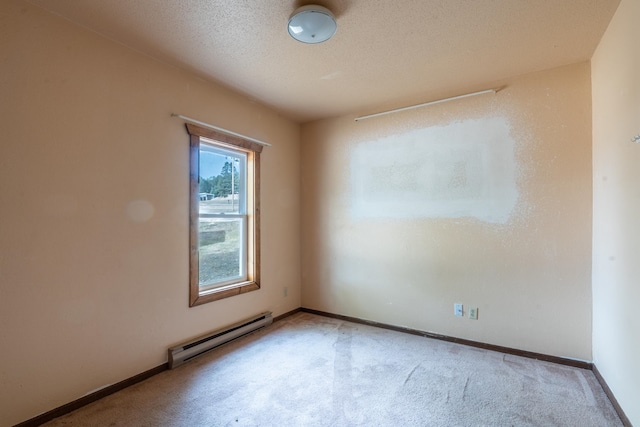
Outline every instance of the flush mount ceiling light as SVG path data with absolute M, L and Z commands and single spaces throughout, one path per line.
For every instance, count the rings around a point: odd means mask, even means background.
M 308 5 L 297 8 L 292 14 L 289 19 L 288 26 L 288 32 L 293 38 L 301 42 L 312 44 L 321 43 L 331 38 L 335 33 L 337 29 L 337 24 L 334 16 L 329 9 L 318 5 Z

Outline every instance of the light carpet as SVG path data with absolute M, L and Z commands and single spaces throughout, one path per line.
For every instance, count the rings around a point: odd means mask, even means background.
M 269 327 L 219 348 L 174 370 L 165 372 L 50 422 L 47 426 L 417 426 L 622 426 L 616 412 L 591 371 L 461 345 L 305 313 L 298 313 L 273 324 Z

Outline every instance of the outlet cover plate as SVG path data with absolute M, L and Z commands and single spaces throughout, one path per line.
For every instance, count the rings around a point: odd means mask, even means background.
M 454 306 L 454 312 L 455 316 L 463 317 L 463 304 L 459 303 L 455 303 Z
M 473 320 L 477 320 L 478 318 L 478 311 L 477 307 L 471 307 L 468 309 L 469 317 L 469 318 Z

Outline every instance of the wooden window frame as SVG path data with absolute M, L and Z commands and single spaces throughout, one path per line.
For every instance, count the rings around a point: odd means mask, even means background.
M 190 137 L 190 206 L 189 227 L 190 231 L 189 294 L 189 306 L 191 307 L 235 296 L 260 289 L 260 154 L 264 146 L 242 138 L 188 123 L 186 127 Z M 208 143 L 212 143 L 222 148 L 227 148 L 244 151 L 249 157 L 247 168 L 247 210 L 248 218 L 247 247 L 247 280 L 208 290 L 201 290 L 199 283 L 199 172 L 199 155 L 201 138 L 206 138 Z

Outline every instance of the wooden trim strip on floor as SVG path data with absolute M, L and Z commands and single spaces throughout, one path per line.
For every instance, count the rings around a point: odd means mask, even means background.
M 593 364 L 592 369 L 595 376 L 598 381 L 612 404 L 618 415 L 621 420 L 622 424 L 626 427 L 633 427 L 630 421 L 622 408 L 619 404 L 615 396 L 611 390 L 595 364 Z
M 111 385 L 66 404 L 27 420 L 16 425 L 13 427 L 35 427 L 78 409 L 93 402 L 147 379 L 168 369 L 168 365 L 166 363 Z
M 365 320 L 353 317 L 335 314 L 302 307 L 285 315 L 280 316 L 280 318 L 293 314 L 299 311 L 352 322 L 420 336 L 452 342 L 503 353 L 535 359 L 584 369 L 591 370 L 594 374 L 618 415 L 624 427 L 633 427 L 629 419 L 615 397 L 615 396 L 594 363 L 521 350 L 489 344 L 437 334 L 422 331 L 418 330 Z
M 550 362 L 590 370 L 592 369 L 592 363 L 584 361 L 543 354 L 490 344 L 458 338 L 402 327 L 346 316 L 334 314 L 302 307 L 300 311 L 323 316 L 386 329 L 446 341 L 498 352 Z
M 143 381 L 168 369 L 167 363 L 161 365 L 106 387 L 102 389 L 44 413 L 13 426 L 16 427 L 36 427 L 80 408 L 135 384 Z M 273 319 L 274 322 L 278 321 L 297 313 L 301 311 L 301 307 L 278 316 Z
M 420 336 L 461 344 L 498 352 L 550 362 L 593 371 L 594 374 L 618 415 L 624 427 L 633 427 L 630 421 L 619 404 L 615 396 L 598 370 L 595 364 L 589 362 L 565 358 L 521 350 L 463 339 L 402 327 L 341 315 L 316 310 L 302 307 L 299 311 L 352 322 Z
M 551 362 L 584 369 L 592 370 L 597 379 L 614 407 L 625 427 L 633 427 L 629 420 L 602 376 L 594 364 L 587 362 L 510 348 L 463 339 L 402 327 L 335 314 L 307 308 L 300 307 L 273 318 L 273 322 L 276 322 L 300 312 L 304 312 L 318 315 L 391 330 L 470 346 L 504 353 Z M 13 427 L 36 427 L 80 408 L 149 378 L 168 369 L 168 365 L 166 363 L 131 377 L 44 413 L 16 425 Z
M 286 313 L 280 315 L 273 318 L 273 322 L 276 322 L 290 316 L 302 311 L 302 309 L 303 308 L 299 307 Z

